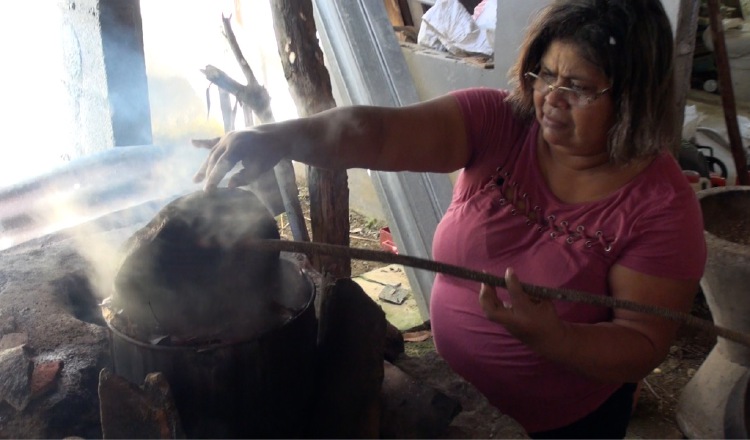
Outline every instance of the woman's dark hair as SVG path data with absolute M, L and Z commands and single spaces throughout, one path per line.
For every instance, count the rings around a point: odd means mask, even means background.
M 609 133 L 608 148 L 612 162 L 622 164 L 636 158 L 651 156 L 665 149 L 674 148 L 677 143 L 676 115 L 673 70 L 673 38 L 670 23 L 660 0 L 556 0 L 539 12 L 528 29 L 520 50 L 520 56 L 509 72 L 510 82 L 513 86 L 509 99 L 518 115 L 527 118 L 534 117 L 533 90 L 530 82 L 524 79 L 524 72 L 538 71 L 542 57 L 553 41 L 563 41 L 577 45 L 582 57 L 601 69 L 612 82 L 611 93 L 615 111 L 615 122 Z

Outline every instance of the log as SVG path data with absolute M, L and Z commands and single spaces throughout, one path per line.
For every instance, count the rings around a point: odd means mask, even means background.
M 679 152 L 681 130 L 684 123 L 684 112 L 688 92 L 690 88 L 698 19 L 700 2 L 696 0 L 680 0 L 675 36 L 675 75 L 675 99 L 677 122 L 675 128 L 678 142 L 670 149 L 673 153 Z
M 740 133 L 737 117 L 736 106 L 727 51 L 724 36 L 724 32 L 718 0 L 708 0 L 708 5 L 711 33 L 718 72 L 719 86 L 724 113 L 731 150 L 735 165 L 738 185 L 750 185 L 750 179 L 748 175 L 747 159 Z
M 300 116 L 304 117 L 335 107 L 330 77 L 323 61 L 323 54 L 317 40 L 312 4 L 311 0 L 271 0 L 271 6 L 275 33 L 284 74 L 288 81 L 291 96 L 295 103 Z M 337 171 L 308 167 L 307 172 L 311 212 L 310 212 L 313 241 L 332 244 L 349 245 L 349 202 L 348 179 L 346 171 Z M 349 277 L 351 273 L 351 264 L 349 260 L 336 257 L 320 255 L 311 262 L 316 269 L 323 273 L 329 273 L 336 277 Z
M 405 26 L 402 14 L 398 0 L 383 0 L 384 4 L 389 20 L 394 27 L 399 26 Z
M 358 284 L 349 278 L 342 278 L 324 290 L 321 295 L 316 374 L 316 385 L 309 438 L 379 438 L 380 422 L 380 397 L 384 374 L 384 356 L 387 321 L 381 308 L 364 291 Z

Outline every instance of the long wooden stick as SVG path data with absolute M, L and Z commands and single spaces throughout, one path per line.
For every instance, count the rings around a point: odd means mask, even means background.
M 506 284 L 504 278 L 458 266 L 427 259 L 403 255 L 398 255 L 388 252 L 313 242 L 302 242 L 282 240 L 258 240 L 250 243 L 255 249 L 308 254 L 306 255 L 322 254 L 345 258 L 378 262 L 388 264 L 397 264 L 444 274 L 504 288 Z M 659 307 L 611 297 L 586 293 L 569 289 L 551 288 L 522 283 L 524 290 L 530 295 L 537 298 L 566 301 L 610 308 L 618 308 L 657 316 L 681 323 L 687 326 L 699 329 L 750 348 L 750 335 L 719 326 L 710 321 L 699 318 L 690 314 Z

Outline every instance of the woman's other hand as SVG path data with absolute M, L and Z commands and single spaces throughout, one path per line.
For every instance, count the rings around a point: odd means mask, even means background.
M 496 289 L 492 285 L 482 284 L 480 291 L 479 300 L 484 313 L 489 319 L 502 325 L 514 336 L 533 349 L 541 354 L 545 354 L 550 350 L 554 350 L 565 337 L 566 327 L 564 322 L 560 320 L 551 301 L 532 297 L 524 291 L 518 278 L 512 269 L 508 268 L 505 274 L 505 279 L 510 299 L 509 303 L 503 302 L 497 295 Z

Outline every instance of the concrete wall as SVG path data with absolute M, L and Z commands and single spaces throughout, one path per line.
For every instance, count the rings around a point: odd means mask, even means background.
M 64 12 L 61 14 L 62 26 L 63 65 L 65 74 L 63 81 L 67 92 L 69 119 L 78 129 L 74 131 L 74 137 L 69 154 L 70 160 L 110 148 L 114 145 L 114 136 L 111 118 L 109 113 L 108 88 L 105 72 L 104 55 L 99 18 L 99 0 L 72 0 L 59 3 Z
M 115 146 L 147 145 L 152 143 L 152 135 L 143 39 L 143 28 L 139 0 L 101 0 L 99 5 L 100 9 L 100 26 L 109 101 L 109 113 L 111 117 Z
M 76 128 L 68 156 L 73 159 L 121 145 L 151 144 L 151 130 L 139 4 L 138 0 L 69 0 L 57 4 L 61 9 L 63 80 L 67 95 L 67 118 Z

